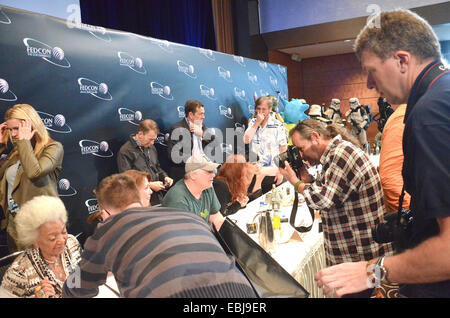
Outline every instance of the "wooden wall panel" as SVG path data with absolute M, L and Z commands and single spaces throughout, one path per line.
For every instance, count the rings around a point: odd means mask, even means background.
M 367 76 L 363 73 L 359 62 L 353 53 L 330 56 L 305 59 L 300 62 L 293 61 L 288 54 L 277 51 L 269 51 L 269 62 L 287 66 L 288 70 L 288 76 L 289 98 L 304 98 L 310 104 L 324 104 L 328 107 L 332 98 L 337 98 L 341 100 L 341 111 L 344 115 L 349 108 L 349 99 L 356 96 L 362 104 L 370 106 L 374 115 L 379 112 L 377 102 L 379 96 L 375 90 L 369 90 L 366 85 L 366 80 Z M 369 141 L 373 143 L 374 138 L 378 131 L 376 122 L 372 122 L 367 132 Z

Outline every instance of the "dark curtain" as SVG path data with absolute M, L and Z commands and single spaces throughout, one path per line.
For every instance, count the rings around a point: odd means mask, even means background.
M 88 24 L 108 28 L 130 32 L 163 40 L 209 49 L 216 50 L 213 16 L 211 0 L 80 0 L 81 14 L 82 22 Z

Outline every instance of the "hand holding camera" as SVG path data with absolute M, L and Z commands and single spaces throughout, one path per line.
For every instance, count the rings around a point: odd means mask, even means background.
M 304 164 L 298 148 L 290 144 L 285 152 L 280 154 L 274 159 L 279 168 L 280 173 L 291 183 L 294 184 L 298 181 L 298 177 L 305 182 L 308 183 L 311 181 L 311 177 Z
M 287 179 L 291 184 L 295 184 L 297 181 L 298 180 L 297 173 L 295 172 L 287 161 L 285 161 L 283 165 L 283 167 L 279 166 L 279 171 L 283 177 Z

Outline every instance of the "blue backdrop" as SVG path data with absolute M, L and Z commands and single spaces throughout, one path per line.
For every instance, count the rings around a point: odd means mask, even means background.
M 63 144 L 65 152 L 63 167 L 58 186 L 60 195 L 69 212 L 69 232 L 76 234 L 85 230 L 87 216 L 97 210 L 97 204 L 92 191 L 101 179 L 117 171 L 116 155 L 121 145 L 134 133 L 140 120 L 150 118 L 157 122 L 161 130 L 156 144 L 161 164 L 165 169 L 167 160 L 166 142 L 170 126 L 184 117 L 184 102 L 189 99 L 197 99 L 205 105 L 205 125 L 214 129 L 217 137 L 223 133 L 224 139 L 219 141 L 218 145 L 224 156 L 235 151 L 236 144 L 225 140 L 225 128 L 243 129 L 254 110 L 253 93 L 259 96 L 279 93 L 284 100 L 288 98 L 286 68 L 282 66 L 199 48 L 188 46 L 84 24 L 75 25 L 63 20 L 47 16 L 0 6 L 0 115 L 2 119 L 6 110 L 16 104 L 25 103 L 32 105 L 39 113 L 52 137 Z

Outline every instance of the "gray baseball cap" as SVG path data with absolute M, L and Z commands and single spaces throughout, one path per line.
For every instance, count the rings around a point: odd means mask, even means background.
M 187 159 L 185 166 L 185 171 L 186 173 L 191 172 L 195 170 L 201 169 L 212 172 L 215 171 L 220 164 L 215 163 L 211 161 L 204 155 L 193 155 Z

